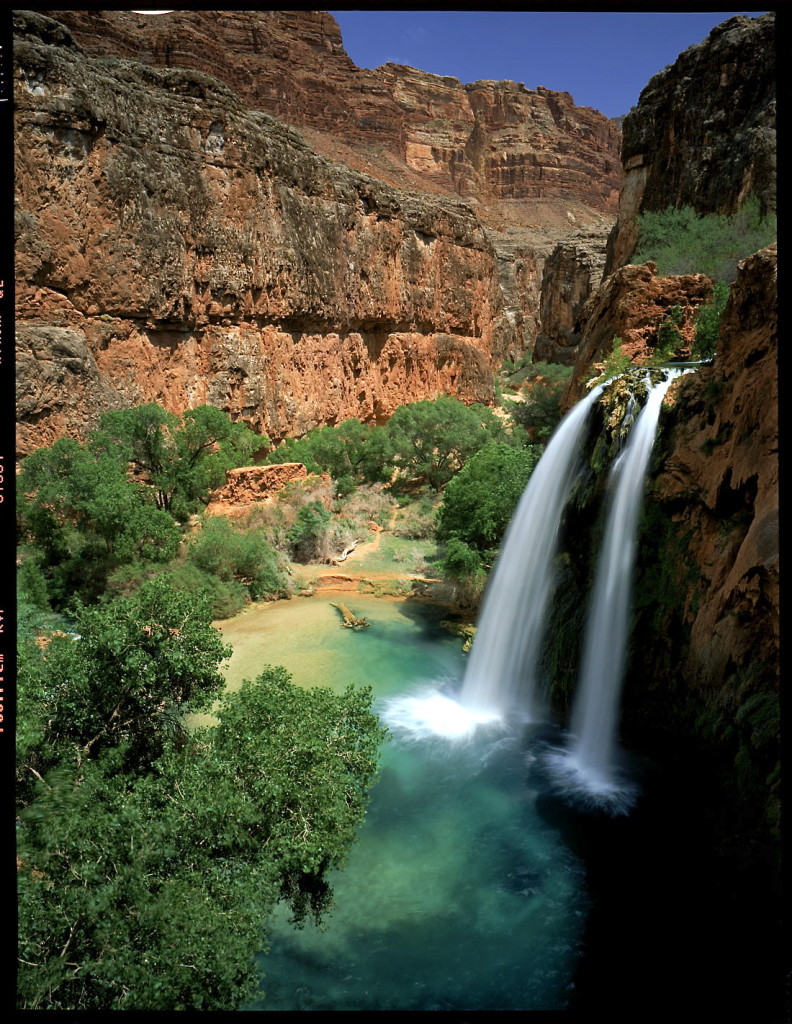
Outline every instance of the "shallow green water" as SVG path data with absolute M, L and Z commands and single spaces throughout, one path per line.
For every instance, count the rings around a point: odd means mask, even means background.
M 308 924 L 300 932 L 288 925 L 286 913 L 277 921 L 269 954 L 261 960 L 265 976 L 261 1000 L 252 1008 L 275 1010 L 407 1010 L 562 1009 L 566 1002 L 586 913 L 582 866 L 535 810 L 539 784 L 530 781 L 524 740 L 498 731 L 466 741 L 416 738 L 400 730 L 383 747 L 380 778 L 373 792 L 368 815 L 345 870 L 332 876 L 337 903 L 324 931 Z M 372 685 L 377 699 L 375 707 L 387 719 L 387 699 L 434 685 L 447 686 L 460 678 L 465 664 L 460 642 L 437 628 L 438 612 L 414 602 L 386 602 L 351 594 L 343 598 L 356 614 L 367 617 L 372 626 L 360 632 L 342 629 L 329 597 L 277 606 L 278 636 L 261 629 L 264 662 L 285 664 L 299 684 Z M 247 638 L 238 658 L 249 660 L 256 648 L 256 621 L 246 620 Z M 313 673 L 305 649 L 314 649 L 320 668 Z M 236 643 L 231 623 L 226 635 Z

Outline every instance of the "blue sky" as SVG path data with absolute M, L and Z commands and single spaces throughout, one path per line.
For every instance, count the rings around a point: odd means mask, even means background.
M 610 118 L 627 113 L 652 75 L 674 61 L 687 47 L 703 40 L 714 26 L 740 12 L 756 17 L 762 11 L 700 12 L 638 12 L 430 11 L 349 11 L 331 11 L 340 26 L 346 52 L 359 67 L 375 68 L 387 62 L 405 64 L 440 75 L 450 75 L 466 83 L 482 79 L 510 79 L 534 90 L 538 85 L 572 94 L 577 105 L 594 107 Z

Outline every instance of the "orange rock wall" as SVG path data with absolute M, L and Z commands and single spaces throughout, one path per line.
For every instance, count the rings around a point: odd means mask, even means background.
M 17 15 L 22 31 L 16 46 L 16 181 L 18 208 L 17 271 L 20 453 L 65 435 L 82 436 L 102 410 L 156 400 L 176 412 L 208 400 L 275 439 L 343 418 L 385 419 L 400 403 L 448 392 L 468 401 L 488 401 L 493 395 L 491 368 L 510 349 L 522 350 L 521 326 L 505 318 L 497 257 L 474 213 L 460 201 L 402 192 L 319 157 L 289 128 L 266 115 L 249 111 L 230 91 L 200 72 L 162 69 L 118 59 L 103 63 L 87 56 L 39 15 Z
M 206 512 L 211 515 L 239 516 L 249 511 L 253 505 L 267 501 L 288 483 L 294 480 L 303 480 L 308 478 L 306 467 L 300 463 L 285 463 L 276 465 L 242 467 L 227 471 L 225 485 L 212 493 Z
M 759 682 L 771 688 L 778 685 L 779 610 L 778 345 L 776 306 L 777 253 L 774 246 L 743 261 L 725 312 L 716 362 L 681 381 L 671 437 L 671 449 L 653 483 L 653 496 L 667 508 L 672 519 L 692 538 L 688 553 L 701 575 L 684 612 L 690 631 L 690 646 L 684 673 L 693 685 L 710 692 L 733 688 L 738 672 L 762 665 Z

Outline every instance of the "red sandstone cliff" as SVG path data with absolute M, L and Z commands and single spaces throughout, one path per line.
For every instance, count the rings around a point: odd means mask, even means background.
M 597 111 L 575 105 L 570 94 L 506 81 L 465 83 L 392 63 L 372 70 L 358 68 L 346 55 L 337 23 L 329 13 L 317 11 L 247 11 L 175 11 L 154 20 L 128 11 L 45 11 L 69 27 L 76 40 L 89 54 L 115 54 L 161 66 L 198 69 L 223 81 L 251 109 L 265 111 L 306 131 L 306 138 L 317 151 L 397 186 L 465 196 L 481 203 L 484 222 L 512 221 L 503 200 L 531 200 L 531 216 L 539 227 L 547 203 L 548 225 L 571 203 L 571 215 L 597 212 L 611 216 L 616 212 L 620 182 L 619 133 L 611 121 Z
M 681 380 L 671 428 L 670 450 L 653 481 L 652 493 L 690 538 L 688 554 L 700 574 L 689 595 L 684 614 L 690 629 L 690 645 L 683 673 L 705 696 L 716 689 L 739 699 L 738 688 L 755 669 L 763 686 L 778 691 L 779 601 L 778 354 L 777 301 L 777 257 L 775 245 L 743 260 L 724 315 L 716 361 Z
M 400 403 L 451 393 L 473 402 L 492 397 L 491 364 L 524 347 L 520 317 L 504 307 L 502 269 L 479 221 L 460 200 L 401 191 L 320 157 L 291 129 L 267 115 L 249 111 L 233 93 L 201 72 L 156 68 L 124 59 L 97 60 L 86 56 L 56 24 L 40 16 L 19 14 L 16 65 L 17 292 L 20 450 L 23 454 L 64 434 L 81 436 L 102 410 L 156 400 L 176 411 L 207 401 L 276 438 L 353 416 L 383 420 Z

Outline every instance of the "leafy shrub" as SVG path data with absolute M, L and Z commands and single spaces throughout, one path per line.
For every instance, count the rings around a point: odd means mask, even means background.
M 730 286 L 724 281 L 716 281 L 712 299 L 707 303 L 701 305 L 697 311 L 695 321 L 695 336 L 691 354 L 698 359 L 706 359 L 715 356 L 717 344 L 720 338 L 720 324 L 730 292 Z
M 187 559 L 205 573 L 212 575 L 228 583 L 234 581 L 243 585 L 253 600 L 284 596 L 288 591 L 287 580 L 276 553 L 263 535 L 257 531 L 244 532 L 234 527 L 225 517 L 213 516 L 208 519 L 191 545 Z
M 435 534 L 436 511 L 435 504 L 436 498 L 431 495 L 423 495 L 416 500 L 407 502 L 394 518 L 392 530 L 396 536 L 417 540 L 431 539 Z
M 397 507 L 394 499 L 385 491 L 382 482 L 359 487 L 343 503 L 340 510 L 344 520 L 348 522 L 353 528 L 366 526 L 370 522 L 374 522 L 379 526 L 385 528 L 389 523 L 393 512 Z
M 467 554 L 453 545 L 449 563 L 448 545 L 452 539 L 462 541 L 467 548 L 483 558 L 489 558 L 499 544 L 540 455 L 539 447 L 518 449 L 504 444 L 490 443 L 474 456 L 446 487 L 438 516 L 437 531 L 438 539 L 446 541 L 446 564 L 462 566 Z
M 661 211 L 643 213 L 638 219 L 638 242 L 632 263 L 656 262 L 659 275 L 678 275 L 692 273 L 703 273 L 714 279 L 729 282 L 734 281 L 738 261 L 773 242 L 776 237 L 776 220 L 774 216 L 761 216 L 759 198 L 752 194 L 743 206 L 733 215 L 711 214 L 700 216 L 690 205 L 679 208 L 669 207 Z
M 332 517 L 330 512 L 317 499 L 300 507 L 295 521 L 288 533 L 287 538 L 291 546 L 293 557 L 299 562 L 309 562 L 324 556 L 326 549 L 326 538 Z

